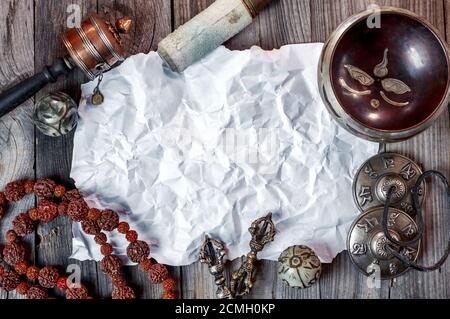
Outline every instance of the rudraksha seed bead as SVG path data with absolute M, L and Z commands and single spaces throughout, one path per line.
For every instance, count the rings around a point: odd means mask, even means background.
M 5 192 L 0 192 L 0 206 L 5 207 L 7 205 L 8 201 L 6 198 L 5 194 L 3 193 Z
M 113 286 L 118 287 L 123 287 L 127 285 L 124 277 L 122 276 L 114 276 L 116 277 L 112 277 L 112 280 Z
M 0 265 L 0 286 L 1 284 L 1 280 L 3 279 L 1 279 L 3 275 L 5 270 L 4 267 Z
M 58 215 L 58 208 L 57 204 L 48 200 L 44 199 L 43 198 L 38 205 L 39 219 L 44 222 L 50 222 L 54 220 Z
M 110 255 L 103 258 L 100 264 L 101 270 L 107 275 L 111 277 L 115 277 L 120 275 L 122 266 L 122 262 L 121 262 L 120 258 L 114 255 Z
M 177 295 L 175 291 L 165 291 L 163 294 L 162 298 L 168 300 L 172 300 L 177 298 Z
M 21 262 L 17 264 L 16 263 L 15 269 L 16 273 L 20 275 L 26 275 L 28 268 L 28 266 L 26 262 L 24 261 L 25 262 Z
M 52 198 L 54 194 L 54 190 L 56 186 L 56 184 L 53 180 L 46 178 L 42 178 L 44 179 L 40 179 L 35 183 L 34 188 L 34 192 L 36 196 L 40 199 L 45 199 Z
M 21 243 L 11 242 L 4 247 L 3 254 L 4 261 L 8 264 L 13 267 L 17 264 L 22 262 L 25 261 L 25 255 L 26 253 L 25 248 Z
M 89 235 L 97 235 L 99 232 L 100 234 L 100 228 L 97 223 L 97 222 L 89 220 L 85 220 L 81 222 L 81 224 L 83 232 L 84 232 Z
M 3 289 L 7 292 L 11 292 L 11 291 L 15 290 L 20 283 L 20 279 L 19 275 L 12 271 L 4 271 L 4 272 L 1 278 L 1 285 Z
M 11 182 L 6 185 L 5 190 L 5 196 L 8 201 L 15 202 L 21 200 L 25 195 L 25 191 L 24 184 L 21 182 Z
M 15 217 L 13 221 L 13 229 L 16 233 L 18 235 L 24 237 L 34 232 L 34 224 L 33 222 L 27 213 L 22 213 Z
M 106 243 L 107 242 L 107 238 L 106 234 L 101 232 L 102 233 L 97 234 L 94 238 L 95 242 L 99 245 L 102 245 Z
M 30 287 L 28 283 L 26 282 L 22 282 L 17 286 L 16 291 L 17 293 L 23 296 L 27 294 L 28 290 Z
M 57 285 L 56 285 L 58 289 L 64 291 L 68 288 L 67 283 L 67 278 L 63 276 L 63 277 L 58 278 Z
M 119 217 L 117 213 L 111 210 L 108 209 L 103 211 L 100 217 L 97 222 L 101 229 L 105 231 L 113 231 L 118 226 L 119 222 Z
M 6 211 L 5 207 L 1 206 L 0 207 L 0 220 L 3 219 L 4 215 L 5 217 Z
M 33 281 L 38 279 L 40 270 L 39 267 L 35 266 L 30 266 L 27 270 L 27 271 L 26 275 L 28 279 Z
M 135 243 L 136 242 L 138 238 L 138 234 L 137 232 L 133 230 L 129 230 L 126 234 L 126 240 L 131 243 Z
M 66 202 L 63 202 L 58 205 L 58 213 L 60 216 L 64 216 L 67 215 L 67 211 L 68 205 Z
M 29 180 L 25 181 L 24 185 L 24 189 L 27 194 L 30 194 L 34 192 L 34 188 L 35 182 L 36 181 Z
M 132 262 L 135 263 L 139 263 L 148 258 L 150 254 L 150 248 L 148 244 L 146 242 L 142 241 L 137 241 L 133 243 L 130 243 L 128 247 L 127 248 L 127 255 Z
M 54 196 L 58 198 L 62 198 L 64 196 L 65 192 L 65 187 L 61 185 L 59 185 L 54 188 Z
M 112 292 L 112 299 L 122 300 L 126 300 L 135 299 L 136 297 L 134 292 L 132 288 L 127 286 L 119 287 L 115 286 Z
M 38 281 L 41 286 L 45 288 L 53 288 L 56 286 L 58 278 L 59 278 L 59 274 L 57 269 L 53 267 L 45 267 L 40 270 L 38 278 Z
M 154 264 L 148 273 L 148 277 L 151 283 L 155 284 L 159 284 L 164 282 L 168 277 L 169 279 L 169 274 L 166 266 L 165 266 L 161 264 Z
M 65 202 L 71 203 L 70 202 L 78 200 L 83 199 L 83 197 L 81 193 L 76 189 L 72 189 L 74 190 L 66 191 L 65 193 L 62 199 L 63 199 L 64 203 Z
M 16 232 L 13 230 L 8 230 L 5 237 L 8 242 L 15 242 L 17 238 L 18 237 Z
M 163 281 L 163 289 L 167 291 L 173 291 L 177 287 L 177 283 L 175 279 L 173 278 L 167 278 L 167 279 Z
M 44 288 L 39 286 L 34 286 L 30 288 L 29 287 L 27 294 L 27 298 L 33 300 L 37 300 L 48 299 L 48 293 L 47 289 Z
M 146 259 L 142 261 L 139 265 L 140 270 L 143 272 L 148 272 L 151 268 L 153 264 L 151 260 L 150 259 Z
M 130 227 L 128 223 L 126 222 L 120 222 L 117 228 L 119 233 L 124 234 L 126 234 L 130 229 Z
M 76 200 L 69 203 L 67 211 L 67 215 L 73 219 L 71 220 L 77 221 L 75 222 L 80 222 L 86 218 L 88 213 L 89 208 L 87 204 L 83 199 L 78 199 L 80 200 Z
M 101 246 L 101 251 L 102 255 L 107 256 L 111 255 L 113 251 L 113 248 L 111 244 L 107 243 L 106 243 Z
M 31 208 L 28 212 L 28 216 L 29 216 L 31 220 L 36 221 L 40 220 L 39 219 L 39 210 L 36 208 Z
M 75 288 L 68 288 L 66 291 L 66 298 L 69 299 L 75 300 L 75 299 L 79 300 L 83 300 L 88 299 L 89 296 L 86 288 L 82 286 L 83 287 Z
M 90 208 L 88 214 L 88 219 L 94 221 L 98 221 L 102 214 L 100 210 L 96 208 Z

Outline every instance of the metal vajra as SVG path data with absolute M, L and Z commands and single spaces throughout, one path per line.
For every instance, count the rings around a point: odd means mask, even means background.
M 208 236 L 205 236 L 204 242 L 200 251 L 200 262 L 208 265 L 210 273 L 214 276 L 216 285 L 218 286 L 216 294 L 217 298 L 222 299 L 231 299 L 232 297 L 231 292 L 226 283 L 224 275 L 224 258 L 226 254 L 226 250 L 224 244 L 217 240 L 213 239 Z
M 255 281 L 256 269 L 255 264 L 257 260 L 257 253 L 263 250 L 266 244 L 273 241 L 276 231 L 275 226 L 272 220 L 272 213 L 270 213 L 265 217 L 261 218 L 253 222 L 249 230 L 252 237 L 250 244 L 251 251 L 247 254 L 246 259 L 237 272 L 233 272 L 231 280 L 231 292 L 234 297 L 242 297 L 250 293 Z

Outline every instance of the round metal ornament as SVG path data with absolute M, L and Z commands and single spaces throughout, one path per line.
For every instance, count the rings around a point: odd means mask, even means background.
M 48 136 L 55 137 L 65 135 L 72 131 L 77 124 L 78 118 L 77 106 L 74 100 L 66 94 L 61 92 L 53 92 L 43 97 L 36 103 L 33 116 L 33 121 L 39 131 Z
M 363 214 L 354 222 L 350 230 L 347 241 L 347 248 L 351 260 L 361 272 L 367 276 L 374 275 L 383 280 L 391 279 L 400 276 L 410 268 L 393 255 L 386 249 L 387 245 L 392 247 L 402 255 L 407 257 L 410 261 L 416 261 L 419 251 L 420 241 L 410 246 L 399 248 L 392 244 L 385 236 L 382 227 L 383 207 L 378 207 Z M 414 220 L 407 214 L 396 208 L 389 208 L 388 223 L 388 228 L 390 235 L 398 241 L 405 242 L 414 238 L 417 233 L 418 228 Z
M 298 288 L 308 288 L 317 282 L 321 274 L 321 263 L 315 252 L 310 248 L 306 246 L 292 246 L 285 250 L 280 256 L 278 260 L 278 274 L 281 279 L 291 287 Z
M 385 204 L 387 192 L 393 185 L 395 189 L 390 202 L 390 206 L 401 210 L 411 215 L 415 214 L 412 196 L 412 190 L 422 172 L 421 168 L 415 163 L 407 157 L 393 153 L 383 153 L 375 156 L 366 161 L 357 172 L 353 185 L 353 196 L 359 210 L 363 212 Z M 425 184 L 422 184 L 419 194 L 420 205 L 423 203 L 425 191 Z

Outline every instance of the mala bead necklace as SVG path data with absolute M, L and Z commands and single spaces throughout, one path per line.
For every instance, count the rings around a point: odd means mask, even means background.
M 113 254 L 113 246 L 107 242 L 107 236 L 103 231 L 111 232 L 116 229 L 124 235 L 129 244 L 127 248 L 127 255 L 131 262 L 138 264 L 141 271 L 146 272 L 151 283 L 162 284 L 164 289 L 163 299 L 176 299 L 176 281 L 170 277 L 167 267 L 150 258 L 150 247 L 145 241 L 139 241 L 137 232 L 130 229 L 129 223 L 121 222 L 117 213 L 109 209 L 102 211 L 88 206 L 80 192 L 76 189 L 67 191 L 63 185 L 58 185 L 50 179 L 45 178 L 37 181 L 13 182 L 7 185 L 4 193 L 0 193 L 0 220 L 5 215 L 8 202 L 15 202 L 20 200 L 27 194 L 34 193 L 40 201 L 37 208 L 32 208 L 26 213 L 22 213 L 13 220 L 13 229 L 7 232 L 6 237 L 9 243 L 0 252 L 0 260 L 15 268 L 15 270 L 6 270 L 0 266 L 0 285 L 7 291 L 15 290 L 31 299 L 43 299 L 48 298 L 48 289 L 56 287 L 66 292 L 66 299 L 90 299 L 87 289 L 82 285 L 76 289 L 67 287 L 67 278 L 60 276 L 56 268 L 47 266 L 41 269 L 35 266 L 28 267 L 25 261 L 26 250 L 24 245 L 16 240 L 34 232 L 34 221 L 50 222 L 59 216 L 69 216 L 73 221 L 81 223 L 82 230 L 89 235 L 95 236 L 94 240 L 100 247 L 101 252 L 104 257 L 100 263 L 102 271 L 112 279 L 113 286 L 112 299 L 135 299 L 135 294 L 132 288 L 126 285 L 126 282 L 122 275 L 122 263 L 119 257 Z M 26 282 L 20 282 L 20 275 L 25 275 L 29 280 L 38 281 L 40 285 L 30 285 Z M 62 201 L 58 204 L 52 201 L 55 197 Z

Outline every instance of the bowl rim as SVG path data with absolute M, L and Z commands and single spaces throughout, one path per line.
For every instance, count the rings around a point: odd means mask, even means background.
M 401 8 L 386 6 L 370 8 L 369 9 L 353 15 L 342 22 L 334 31 L 325 43 L 320 59 L 318 77 L 320 92 L 323 101 L 333 117 L 346 129 L 352 133 L 369 140 L 380 142 L 393 142 L 404 140 L 420 133 L 432 125 L 441 114 L 450 102 L 450 49 L 449 45 L 443 38 L 439 30 L 429 22 L 414 12 Z M 347 112 L 337 98 L 331 78 L 332 71 L 331 69 L 335 51 L 342 38 L 352 26 L 376 13 L 381 14 L 397 14 L 405 16 L 415 20 L 422 24 L 433 33 L 435 37 L 439 42 L 447 60 L 448 75 L 446 89 L 443 97 L 432 113 L 424 120 L 419 123 L 407 128 L 399 130 L 389 130 L 373 128 L 364 124 L 355 117 Z

